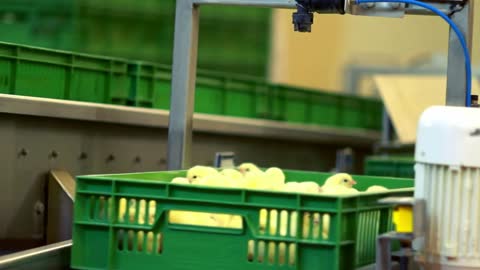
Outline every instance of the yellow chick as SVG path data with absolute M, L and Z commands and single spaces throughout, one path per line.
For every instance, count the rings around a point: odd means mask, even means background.
M 156 219 L 156 202 L 152 200 L 152 201 L 149 202 L 148 207 L 148 223 L 149 225 L 153 225 Z
M 342 186 L 329 186 L 331 187 L 323 188 L 322 189 L 322 194 L 329 195 L 351 195 L 358 194 L 359 192 L 357 189 L 353 188 L 349 188 Z
M 218 187 L 234 188 L 238 187 L 238 183 L 234 180 L 224 176 L 220 174 L 215 174 L 217 175 L 210 175 L 202 178 L 195 183 L 203 186 Z
M 268 190 L 270 187 L 270 185 L 266 178 L 265 173 L 261 171 L 250 171 L 245 174 L 245 188 L 249 189 L 262 190 Z
M 180 224 L 188 225 L 203 226 L 214 227 L 219 225 L 215 219 L 213 214 L 197 212 L 185 211 L 170 211 L 169 216 L 169 223 Z
M 322 187 L 322 194 L 333 195 L 346 195 L 355 194 L 359 193 L 353 186 L 358 183 L 348 174 L 344 173 L 339 173 L 341 174 L 336 174 L 332 176 L 327 179 Z
M 139 203 L 138 210 L 138 224 L 145 224 L 146 220 L 146 218 L 147 204 L 145 200 L 141 200 Z
M 382 186 L 376 185 L 372 186 L 371 186 L 365 191 L 368 192 L 384 192 L 388 191 L 388 189 Z
M 251 163 L 242 163 L 242 164 L 238 166 L 238 170 L 245 176 L 248 173 L 257 173 L 262 172 L 255 164 Z
M 321 189 L 319 185 L 315 182 L 307 181 L 303 182 L 300 182 L 298 186 L 299 190 L 300 193 L 313 194 L 319 194 Z
M 300 186 L 299 182 L 287 182 L 278 190 L 284 192 L 298 193 L 300 190 Z
M 243 226 L 243 220 L 241 216 L 236 215 L 232 215 L 226 227 L 229 228 L 237 229 L 241 229 Z
M 129 223 L 134 223 L 135 221 L 135 216 L 137 209 L 137 205 L 135 200 L 130 200 L 128 210 Z
M 195 184 L 201 179 L 207 176 L 215 175 L 219 175 L 219 172 L 215 169 L 210 167 L 202 166 L 195 166 L 193 167 L 187 171 L 187 179 L 188 179 L 190 183 Z
M 329 238 L 330 226 L 330 215 L 328 214 L 324 214 L 322 218 L 322 237 L 323 239 L 327 239 Z
M 283 186 L 285 183 L 285 176 L 282 170 L 278 168 L 274 167 L 270 168 L 265 171 L 265 175 L 266 181 L 268 181 L 270 188 L 268 189 L 273 190 L 280 190 Z
M 343 186 L 348 188 L 352 188 L 355 184 L 357 184 L 355 180 L 348 174 L 344 173 L 340 173 L 332 176 L 327 179 L 322 187 L 323 188 L 325 188 L 331 186 Z
M 178 177 L 174 178 L 171 182 L 171 183 L 178 184 L 190 184 L 190 183 L 189 179 L 182 177 Z
M 229 182 L 229 186 L 231 187 L 238 188 L 244 188 L 246 185 L 246 180 L 242 174 L 238 171 L 234 169 L 223 169 L 220 174 L 225 177 L 225 180 Z
M 240 181 L 244 178 L 242 173 L 234 169 L 223 169 L 220 173 L 224 176 L 235 180 Z
M 118 221 L 121 222 L 125 222 L 125 217 L 127 210 L 127 202 L 126 198 L 122 198 L 119 200 L 118 213 Z

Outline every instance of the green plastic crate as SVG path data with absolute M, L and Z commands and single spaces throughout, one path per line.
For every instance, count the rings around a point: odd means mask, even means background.
M 271 102 L 272 102 L 270 118 L 276 120 L 299 123 L 348 128 L 357 128 L 375 130 L 380 130 L 382 121 L 382 102 L 379 100 L 368 98 L 328 92 L 283 85 L 272 86 Z
M 71 1 L 9 1 L 8 0 L 0 2 L 0 34 L 2 41 L 57 48 L 70 48 L 72 44 L 73 18 L 73 6 Z
M 268 112 L 268 86 L 263 82 L 250 78 L 243 78 L 238 76 L 201 70 L 197 71 L 195 98 L 195 112 L 210 114 L 252 118 L 260 118 Z M 131 71 L 132 78 L 136 81 L 134 89 L 135 95 L 135 102 L 138 106 L 158 108 L 167 110 L 170 108 L 171 70 L 170 66 L 145 63 L 139 63 L 139 66 Z
M 280 90 L 284 99 L 283 102 L 284 115 L 283 119 L 288 122 L 307 123 L 309 122 L 310 110 L 310 103 L 312 92 L 309 92 L 293 88 L 280 87 Z
M 130 97 L 130 79 L 128 75 L 128 62 L 118 59 L 106 58 L 49 50 L 26 46 L 22 46 L 6 43 L 0 43 L 0 93 L 60 99 L 103 103 L 126 104 Z
M 382 115 L 383 105 L 381 101 L 376 99 L 354 96 L 342 95 L 340 103 L 341 104 L 340 117 L 340 125 L 345 127 L 352 128 L 357 128 L 379 130 L 381 129 L 382 121 Z
M 365 117 L 367 113 L 365 103 L 362 99 L 356 97 L 348 96 L 344 96 L 341 101 L 341 105 L 340 124 L 345 127 L 354 128 L 366 128 Z
M 340 105 L 341 101 L 341 96 L 325 93 L 317 92 L 312 94 L 311 101 L 311 108 L 310 123 L 319 125 L 332 126 L 340 126 L 340 113 L 341 109 Z
M 174 177 L 185 176 L 185 171 L 163 172 L 85 176 L 77 177 L 71 266 L 75 269 L 155 269 L 159 268 L 188 270 L 207 269 L 228 269 L 237 270 L 259 269 L 336 270 L 340 269 L 349 270 L 373 263 L 375 259 L 376 236 L 392 229 L 391 206 L 379 204 L 378 200 L 387 196 L 413 196 L 413 180 L 360 176 L 355 177 L 360 191 L 378 183 L 392 189 L 388 194 L 368 194 L 334 197 L 236 189 L 227 189 L 169 184 Z M 241 215 L 243 227 L 236 229 L 174 224 L 170 223 L 167 215 L 170 210 L 190 211 Z M 287 181 L 315 181 L 321 184 L 331 174 L 295 171 L 285 171 Z M 322 217 L 329 214 L 330 226 L 325 236 L 314 228 L 324 228 L 312 224 L 312 217 Z M 269 213 L 266 230 L 259 230 L 260 210 Z M 272 228 L 271 224 L 279 219 L 287 222 L 286 230 Z M 125 206 L 129 200 L 127 213 L 118 213 L 122 202 Z M 296 249 L 290 256 L 290 248 Z M 289 247 L 285 253 L 283 247 Z
M 85 0 L 78 0 L 76 31 L 78 35 L 75 50 L 90 53 L 164 63 L 170 63 L 172 58 L 174 30 L 175 6 L 175 0 L 150 0 L 146 1 L 124 0 L 109 0 L 105 1 Z M 262 76 L 266 75 L 269 55 L 270 19 L 271 10 L 259 8 L 222 6 L 202 6 L 200 23 L 199 27 L 198 68 Z M 250 44 L 246 49 L 245 44 Z
M 415 173 L 414 168 L 415 162 L 414 158 L 410 156 L 375 156 L 371 157 L 368 157 L 365 162 L 365 173 L 369 175 L 384 176 L 398 177 L 409 178 L 415 178 Z

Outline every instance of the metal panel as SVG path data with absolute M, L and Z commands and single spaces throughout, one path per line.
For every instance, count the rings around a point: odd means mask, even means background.
M 0 148 L 2 152 L 0 159 L 0 168 L 2 172 L 0 179 L 0 229 L 0 249 L 12 247 L 13 241 L 6 242 L 6 238 L 25 239 L 30 240 L 31 247 L 46 239 L 34 240 L 43 225 L 34 211 L 39 203 L 48 208 L 46 192 L 48 173 L 52 170 L 64 170 L 73 175 L 100 173 L 113 173 L 166 170 L 166 161 L 168 112 L 157 110 L 136 109 L 75 102 L 66 102 L 22 97 L 0 96 Z M 204 115 L 195 115 L 194 139 L 195 143 L 192 149 L 192 159 L 195 164 L 212 165 L 215 153 L 226 151 L 235 151 L 238 162 L 251 161 L 263 166 L 279 166 L 285 168 L 324 171 L 331 170 L 335 165 L 335 155 L 337 150 L 348 146 L 354 146 L 355 154 L 361 161 L 363 156 L 371 152 L 371 147 L 380 137 L 380 133 L 361 130 L 347 130 L 288 124 L 277 122 Z M 362 172 L 361 163 L 356 166 L 356 172 Z

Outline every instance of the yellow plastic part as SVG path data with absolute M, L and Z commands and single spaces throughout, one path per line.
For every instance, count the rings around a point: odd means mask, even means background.
M 412 206 L 399 206 L 394 210 L 393 215 L 393 222 L 395 223 L 396 227 L 396 232 L 399 233 L 412 233 L 413 231 L 413 210 Z

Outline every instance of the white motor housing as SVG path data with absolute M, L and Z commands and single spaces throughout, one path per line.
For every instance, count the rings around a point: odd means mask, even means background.
M 416 163 L 415 168 L 415 197 L 426 201 L 426 228 L 423 255 L 427 269 L 480 269 L 480 109 L 474 108 L 437 106 L 427 109 L 421 116 L 418 129 L 415 156 Z

